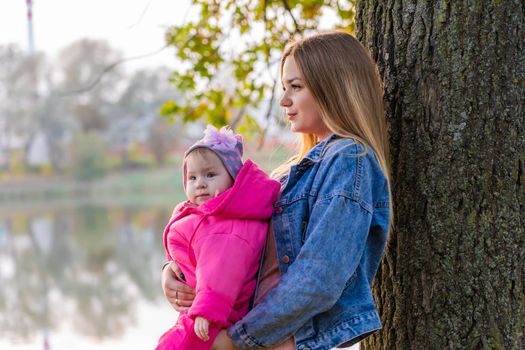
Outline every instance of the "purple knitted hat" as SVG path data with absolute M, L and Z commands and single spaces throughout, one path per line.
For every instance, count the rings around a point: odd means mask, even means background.
M 233 132 L 229 126 L 224 126 L 219 130 L 211 125 L 208 124 L 204 132 L 204 137 L 191 146 L 185 153 L 184 158 L 183 180 L 184 188 L 186 188 L 186 182 L 187 178 L 186 171 L 186 159 L 192 151 L 198 148 L 206 148 L 212 151 L 220 158 L 228 172 L 234 180 L 243 165 L 242 161 L 243 149 L 243 141 L 242 136 Z

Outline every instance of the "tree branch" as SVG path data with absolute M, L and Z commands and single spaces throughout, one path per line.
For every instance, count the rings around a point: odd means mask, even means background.
M 235 129 L 236 125 L 238 124 L 242 117 L 245 112 L 246 108 L 246 106 L 244 106 L 240 108 L 238 112 L 232 120 L 231 119 L 230 125 L 232 129 Z
M 118 60 L 104 68 L 95 79 L 93 79 L 91 83 L 84 87 L 76 90 L 62 92 L 57 95 L 59 97 L 66 97 L 86 92 L 94 88 L 101 80 L 103 76 L 119 65 L 129 61 L 140 59 L 156 55 L 171 45 L 167 44 L 157 50 L 150 53 L 145 54 L 122 59 Z M 153 0 L 150 0 L 144 9 L 138 21 L 133 25 L 129 29 L 138 24 L 142 19 L 144 15 L 148 9 L 150 5 Z M 191 6 L 187 8 L 185 15 L 183 23 L 186 23 Z
M 150 0 L 144 8 L 141 14 L 138 19 L 135 23 L 128 27 L 128 30 L 131 29 L 139 24 L 142 20 L 144 16 L 147 11 L 153 0 Z
M 265 118 L 267 122 L 267 126 L 263 129 L 262 134 L 259 140 L 258 149 L 259 150 L 261 150 L 264 145 L 265 138 L 266 132 L 267 134 L 269 122 L 275 99 L 275 91 L 277 84 L 278 79 L 274 77 L 273 82 L 268 108 L 266 113 Z
M 74 90 L 67 91 L 58 93 L 58 97 L 67 97 L 73 95 L 80 94 L 88 91 L 92 89 L 100 82 L 104 75 L 112 70 L 119 65 L 130 61 L 144 58 L 152 56 L 157 54 L 162 51 L 168 47 L 168 45 L 164 45 L 164 46 L 157 50 L 153 52 L 146 54 L 125 58 L 116 61 L 110 64 L 103 69 L 96 78 L 91 81 L 87 86 Z
M 302 30 L 301 30 L 299 25 L 293 14 L 288 2 L 288 0 L 284 0 L 282 1 L 285 8 L 290 15 L 294 23 L 295 29 L 295 33 L 302 33 Z

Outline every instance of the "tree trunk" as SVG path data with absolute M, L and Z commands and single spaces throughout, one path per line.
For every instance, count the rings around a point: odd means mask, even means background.
M 448 1 L 412 0 L 364 0 L 359 2 L 356 23 L 358 39 L 368 47 L 379 65 L 385 86 L 385 105 L 390 124 L 395 224 L 385 258 L 376 278 L 374 290 L 385 328 L 362 343 L 363 349 L 525 349 L 525 27 L 525 4 L 522 0 Z

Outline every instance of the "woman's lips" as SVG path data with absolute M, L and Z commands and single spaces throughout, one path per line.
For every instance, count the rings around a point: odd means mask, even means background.
M 294 118 L 297 114 L 298 113 L 288 113 L 288 119 L 290 120 Z

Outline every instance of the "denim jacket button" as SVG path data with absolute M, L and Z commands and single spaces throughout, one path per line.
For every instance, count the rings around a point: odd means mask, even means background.
M 282 207 L 277 207 L 275 211 L 276 211 L 277 215 L 278 214 L 282 213 Z
M 288 255 L 284 255 L 282 259 L 283 263 L 288 264 L 290 260 L 289 256 Z

